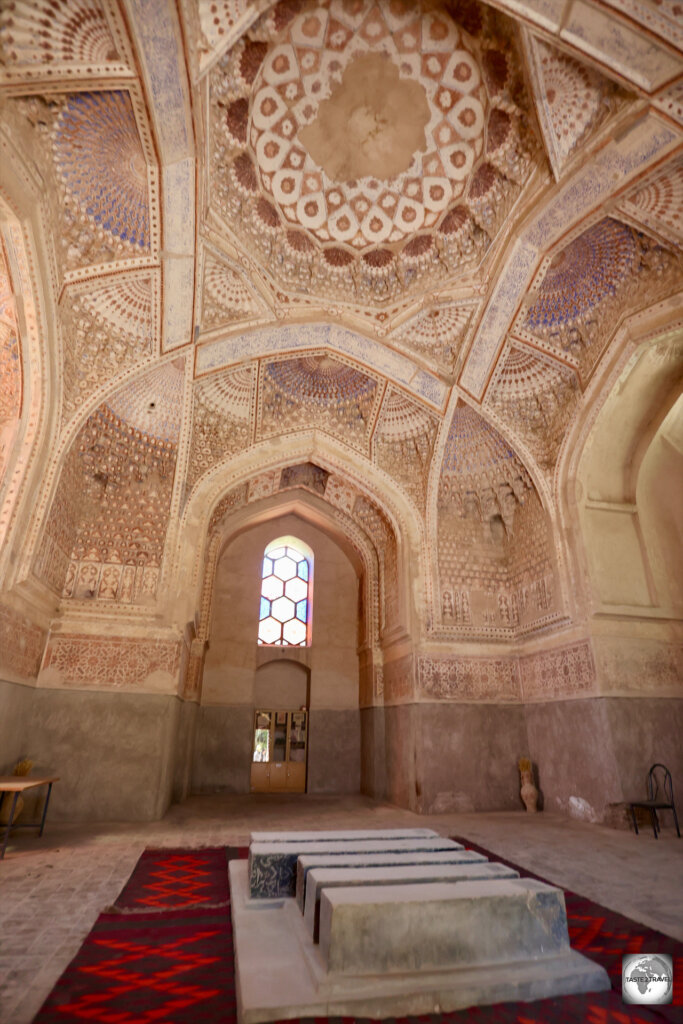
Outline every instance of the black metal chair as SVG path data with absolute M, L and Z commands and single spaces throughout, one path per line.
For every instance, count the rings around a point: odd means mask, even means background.
M 672 777 L 668 769 L 662 763 L 654 763 L 650 769 L 647 777 L 648 799 L 631 801 L 630 807 L 635 833 L 639 833 L 635 811 L 636 807 L 649 809 L 655 838 L 657 838 L 660 827 L 657 815 L 658 810 L 668 809 L 672 810 L 677 833 L 680 839 L 681 836 L 673 798 Z

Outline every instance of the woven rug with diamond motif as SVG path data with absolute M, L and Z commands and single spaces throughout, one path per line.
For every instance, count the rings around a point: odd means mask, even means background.
M 233 1024 L 236 1020 L 234 959 L 227 879 L 227 861 L 234 856 L 246 857 L 246 848 L 212 848 L 195 850 L 146 850 L 114 906 L 100 917 L 35 1018 L 35 1024 L 75 1024 L 82 1021 L 98 1024 Z M 674 940 L 567 890 L 566 901 L 572 947 L 606 967 L 614 986 L 610 992 L 553 998 L 532 1003 L 505 1003 L 419 1018 L 401 1018 L 400 1024 L 648 1024 L 683 1024 L 683 946 Z M 670 953 L 674 959 L 674 1004 L 667 1006 L 627 1006 L 621 1000 L 621 955 L 627 953 Z M 465 839 L 460 842 L 494 859 L 502 860 Z M 335 1024 L 355 1024 L 352 1018 L 342 1018 Z M 268 985 L 268 965 L 264 963 L 263 982 Z M 324 1024 L 324 1019 L 316 1018 L 314 1024 Z

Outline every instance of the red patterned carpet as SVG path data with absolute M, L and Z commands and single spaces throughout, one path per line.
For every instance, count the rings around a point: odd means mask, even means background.
M 237 847 L 212 848 L 175 850 L 149 849 L 142 854 L 134 871 L 115 903 L 117 910 L 146 909 L 168 910 L 200 905 L 216 904 L 229 905 L 229 888 L 227 868 L 228 860 L 241 855 Z
M 101 916 L 35 1018 L 35 1024 L 75 1024 L 82 1021 L 98 1024 L 230 1024 L 236 1020 L 232 935 L 227 878 L 227 860 L 247 854 L 246 848 L 209 848 L 197 850 L 146 850 L 112 909 Z M 400 1024 L 551 1024 L 677 1024 L 683 1022 L 683 945 L 567 890 L 566 901 L 572 946 L 606 967 L 614 985 L 610 992 L 550 999 L 531 1003 L 505 1003 L 437 1016 L 401 1019 Z M 674 1005 L 647 1008 L 624 1005 L 621 998 L 621 955 L 628 952 L 667 952 L 675 958 Z M 495 856 L 465 839 L 467 847 Z M 337 1024 L 354 1024 L 346 1017 Z M 268 985 L 267 970 L 264 966 L 264 984 Z

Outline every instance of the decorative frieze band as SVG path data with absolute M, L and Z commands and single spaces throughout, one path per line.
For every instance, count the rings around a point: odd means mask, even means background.
M 508 701 L 520 701 L 519 663 L 517 658 L 437 657 L 419 655 L 418 660 L 419 691 L 422 695 L 441 700 Z
M 590 642 L 586 640 L 563 648 L 535 653 L 520 658 L 520 675 L 522 687 L 522 696 L 524 701 L 535 701 L 565 697 L 570 697 L 592 692 L 596 689 L 596 669 Z
M 169 692 L 176 687 L 181 657 L 181 641 L 157 639 L 150 640 L 126 637 L 104 638 L 87 635 L 57 635 L 50 638 L 41 675 L 47 685 L 66 685 L 78 687 L 129 690 L 151 690 Z
M 47 636 L 46 631 L 36 625 L 23 615 L 10 608 L 0 605 L 0 673 L 6 677 L 34 680 L 38 674 Z
M 590 642 L 585 640 L 560 648 L 514 657 L 437 656 L 419 655 L 417 661 L 418 688 L 420 696 L 439 700 L 497 702 L 525 702 L 568 698 L 596 692 L 596 669 Z

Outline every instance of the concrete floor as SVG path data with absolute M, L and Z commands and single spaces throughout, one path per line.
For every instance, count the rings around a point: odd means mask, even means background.
M 638 836 L 549 814 L 527 815 L 523 811 L 480 814 L 419 815 L 362 797 L 318 797 L 305 795 L 211 796 L 195 796 L 172 808 L 161 821 L 151 823 L 80 825 L 48 824 L 42 840 L 32 831 L 14 833 L 0 871 L 0 1024 L 28 1024 L 92 926 L 98 914 L 116 899 L 145 846 L 246 845 L 251 829 L 311 829 L 396 826 L 431 827 L 444 835 L 462 835 L 497 854 L 683 942 L 683 843 L 668 824 L 658 840 L 646 829 Z

